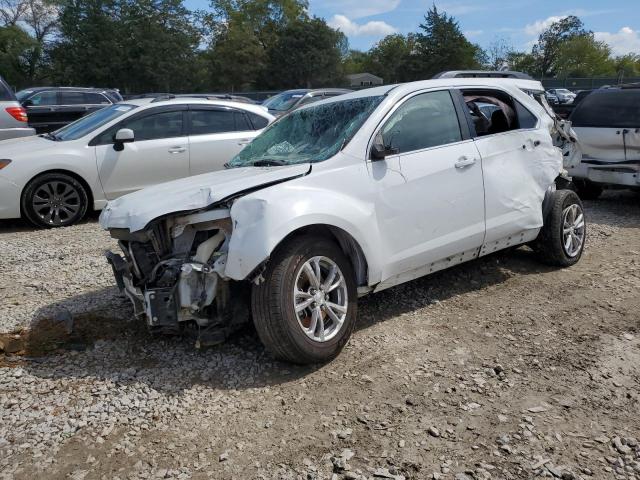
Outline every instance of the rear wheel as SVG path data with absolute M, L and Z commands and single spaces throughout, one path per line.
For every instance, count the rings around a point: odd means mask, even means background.
M 588 200 L 595 200 L 601 195 L 603 191 L 603 187 L 589 180 L 585 179 L 574 179 L 573 182 L 576 188 L 578 194 L 581 199 Z
M 252 286 L 252 312 L 256 329 L 263 344 L 278 358 L 295 363 L 305 364 L 325 362 L 335 357 L 347 342 L 354 328 L 357 312 L 357 293 L 352 266 L 340 248 L 330 240 L 319 236 L 303 236 L 291 240 L 277 251 L 270 261 L 264 274 L 264 280 L 261 284 Z
M 552 205 L 540 233 L 533 246 L 540 257 L 545 263 L 556 266 L 565 267 L 573 265 L 579 261 L 584 249 L 586 238 L 586 225 L 582 202 L 575 192 L 568 190 L 557 190 L 551 199 Z
M 32 223 L 38 226 L 52 228 L 72 225 L 83 218 L 87 211 L 88 205 L 88 196 L 86 190 L 79 181 L 68 175 L 60 173 L 48 173 L 35 178 L 25 188 L 21 201 L 21 209 L 26 218 Z

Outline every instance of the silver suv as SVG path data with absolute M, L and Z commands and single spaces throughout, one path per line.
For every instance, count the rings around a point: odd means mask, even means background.
M 20 105 L 11 89 L 4 80 L 0 76 L 0 140 L 18 137 L 22 137 L 36 134 L 35 130 L 28 126 L 26 110 Z

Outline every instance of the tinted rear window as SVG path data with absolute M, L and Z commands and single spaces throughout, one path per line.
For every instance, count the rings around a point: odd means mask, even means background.
M 640 89 L 631 89 L 627 90 L 614 90 L 598 92 L 593 92 L 581 101 L 574 111 L 570 119 L 574 127 L 582 127 L 623 128 L 631 127 L 634 128 L 640 127 Z
M 8 85 L 0 78 L 0 101 L 14 101 L 15 97 L 12 91 Z

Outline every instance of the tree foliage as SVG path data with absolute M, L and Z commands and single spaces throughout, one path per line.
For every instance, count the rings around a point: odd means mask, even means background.
M 22 29 L 15 25 L 12 26 L 0 27 L 0 71 L 5 79 L 9 84 L 14 86 L 27 84 L 30 80 L 30 63 L 35 51 L 38 47 L 37 42 Z
M 475 69 L 481 66 L 482 51 L 480 47 L 469 42 L 461 31 L 459 25 L 455 19 L 444 12 L 440 13 L 435 5 L 427 12 L 424 23 L 420 24 L 420 31 L 417 37 L 417 47 L 419 59 L 417 71 L 413 72 L 414 79 L 422 79 L 429 78 L 435 74 L 443 71 L 454 70 Z
M 385 36 L 366 52 L 350 50 L 345 35 L 329 26 L 323 19 L 309 17 L 309 0 L 211 0 L 208 10 L 189 11 L 181 0 L 0 0 L 0 74 L 17 87 L 40 83 L 119 87 L 124 93 L 159 91 L 232 91 L 330 85 L 342 86 L 346 74 L 368 72 L 382 77 L 387 84 L 430 78 L 439 71 L 478 68 L 497 69 L 508 68 L 528 73 L 537 78 L 552 76 L 616 76 L 623 78 L 640 75 L 640 56 L 633 54 L 612 58 L 609 46 L 595 39 L 576 16 L 562 17 L 543 31 L 530 52 L 514 51 L 505 39 L 496 39 L 484 51 L 466 38 L 455 19 L 434 6 L 428 10 L 417 32 Z
M 329 27 L 324 20 L 317 18 L 293 21 L 281 31 L 277 41 L 269 51 L 268 56 L 269 63 L 265 85 L 271 88 L 317 87 L 343 84 L 342 56 L 346 54 L 347 44 L 345 35 Z
M 536 60 L 537 75 L 542 76 L 552 76 L 556 74 L 558 67 L 558 53 L 563 43 L 574 37 L 584 35 L 588 33 L 584 28 L 583 22 L 576 16 L 571 15 L 554 22 L 540 34 L 537 42 L 532 49 L 532 53 Z
M 70 81 L 84 85 L 118 86 L 126 92 L 151 91 L 179 91 L 192 88 L 194 81 L 193 73 L 197 67 L 196 50 L 199 40 L 199 33 L 192 23 L 190 14 L 180 0 L 140 0 L 135 2 L 124 0 L 69 0 L 62 5 L 60 20 L 61 39 L 52 52 L 54 78 L 64 85 Z

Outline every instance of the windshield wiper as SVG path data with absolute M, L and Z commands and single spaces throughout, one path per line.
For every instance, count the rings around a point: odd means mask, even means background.
M 260 167 L 263 166 L 282 166 L 287 165 L 287 163 L 281 160 L 273 159 L 262 159 L 254 162 L 249 165 L 254 166 Z
M 47 138 L 54 141 L 58 141 L 59 139 L 57 136 L 50 132 L 46 132 L 48 133 L 43 134 L 43 137 Z

